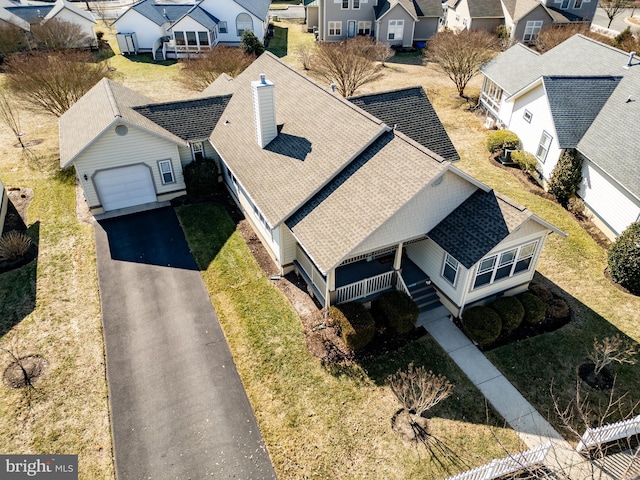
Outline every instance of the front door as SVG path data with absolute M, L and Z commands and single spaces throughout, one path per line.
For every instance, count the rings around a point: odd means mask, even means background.
M 355 37 L 356 29 L 356 22 L 354 21 L 348 21 L 348 37 L 351 38 Z

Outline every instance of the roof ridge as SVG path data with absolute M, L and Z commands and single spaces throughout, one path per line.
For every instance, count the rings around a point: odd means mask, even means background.
M 107 98 L 111 107 L 112 111 L 114 117 L 121 117 L 122 119 L 122 114 L 119 103 L 118 103 L 113 91 L 111 81 L 105 77 L 102 81 L 104 87 Z
M 614 47 L 611 45 L 605 44 L 599 41 L 579 33 L 559 44 L 555 47 L 550 50 L 551 51 L 567 42 L 572 39 L 576 37 L 590 42 L 606 48 L 615 52 L 618 53 L 625 58 L 628 58 L 629 53 Z M 547 53 L 549 52 L 544 52 Z
M 399 92 L 419 89 L 424 91 L 424 87 L 417 85 L 416 86 L 402 87 L 394 89 L 381 92 L 375 92 L 353 96 L 348 98 L 349 101 L 356 99 L 359 99 L 378 95 L 382 95 Z
M 131 108 L 135 110 L 150 107 L 160 106 L 171 105 L 185 104 L 185 103 L 201 101 L 217 98 L 223 98 L 232 96 L 232 94 L 226 94 L 222 95 L 210 95 L 202 97 L 197 97 L 188 99 L 149 103 L 140 105 L 136 105 Z
M 517 203 L 509 197 L 496 191 L 493 189 L 489 190 L 495 195 L 497 199 L 522 212 L 526 212 L 531 215 L 532 213 L 527 207 Z

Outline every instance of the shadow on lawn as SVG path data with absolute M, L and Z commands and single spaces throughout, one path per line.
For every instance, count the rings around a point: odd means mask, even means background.
M 0 318 L 0 337 L 2 337 L 34 310 L 36 305 L 36 279 L 38 259 L 37 247 L 39 240 L 40 222 L 36 222 L 25 229 L 32 241 L 32 246 L 30 252 L 15 268 L 0 274 Z
M 268 43 L 267 50 L 278 57 L 281 58 L 288 54 L 288 27 L 273 26 L 273 37 L 270 38 Z

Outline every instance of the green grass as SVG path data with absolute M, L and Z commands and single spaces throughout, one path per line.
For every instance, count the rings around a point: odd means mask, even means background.
M 431 422 L 432 433 L 451 447 L 466 465 L 478 465 L 505 454 L 497 439 L 512 452 L 518 449 L 518 440 L 512 431 L 500 427 L 503 422 L 492 413 L 487 414 L 482 395 L 473 387 L 442 350 L 428 336 L 400 351 L 361 365 L 324 368 L 308 352 L 299 319 L 287 300 L 268 280 L 222 207 L 209 204 L 179 208 L 178 214 L 191 248 L 199 265 L 257 418 L 279 478 L 442 478 L 448 475 L 425 450 L 402 442 L 390 429 L 390 420 L 400 406 L 385 385 L 385 377 L 412 361 L 445 375 L 456 385 L 453 397 L 439 405 Z

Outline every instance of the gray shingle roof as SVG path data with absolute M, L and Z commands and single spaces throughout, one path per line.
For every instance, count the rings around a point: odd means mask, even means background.
M 441 17 L 443 13 L 442 3 L 441 0 L 413 0 L 414 7 L 416 11 L 417 17 Z
M 421 87 L 412 87 L 388 92 L 353 97 L 348 100 L 381 120 L 390 126 L 397 125 L 397 129 L 415 141 L 449 161 L 454 161 L 460 158 L 433 107 Z
M 203 9 L 198 5 L 196 5 L 181 18 L 189 17 L 191 18 L 209 30 L 214 30 L 215 26 L 219 23 L 219 20 L 208 12 Z
M 406 10 L 411 15 L 415 18 L 417 18 L 416 6 L 414 4 L 412 0 L 380 0 L 375 8 L 375 16 L 377 20 L 384 15 L 390 10 L 399 4 L 403 6 Z
M 471 18 L 504 18 L 504 14 L 502 8 L 501 0 L 469 0 L 468 3 L 469 11 Z
M 235 2 L 241 6 L 246 10 L 254 15 L 263 21 L 266 17 L 272 0 L 235 0 Z
M 209 85 L 200 93 L 200 96 L 206 97 L 211 96 L 232 94 L 235 90 L 236 85 L 231 77 L 225 73 L 222 73 Z
M 149 104 L 154 102 L 147 97 L 131 90 L 118 83 L 105 78 L 99 82 L 81 98 L 66 112 L 59 118 L 60 146 L 60 163 L 63 168 L 71 164 L 79 154 L 108 128 L 115 123 L 123 122 L 180 144 L 187 145 L 184 141 L 134 110 L 132 107 Z
M 381 122 L 342 98 L 281 62 L 267 51 L 233 81 L 235 91 L 222 117 L 210 137 L 211 142 L 244 188 L 248 191 L 270 225 L 274 227 L 286 219 L 353 159 L 387 127 Z M 256 142 L 251 82 L 257 80 L 262 72 L 275 84 L 276 110 L 277 123 L 282 126 L 279 136 L 263 150 Z M 307 152 L 301 161 L 299 148 Z
M 49 6 L 25 6 L 5 7 L 6 10 L 29 23 L 37 23 L 43 19 L 54 8 L 53 4 Z
M 482 190 L 477 190 L 455 210 L 427 234 L 430 238 L 468 269 L 474 265 L 518 227 L 532 216 L 531 212 L 522 207 L 513 204 L 493 191 L 486 192 Z
M 325 273 L 340 263 L 353 250 L 430 182 L 446 170 L 449 164 L 430 156 L 428 152 L 402 135 L 387 132 L 382 135 L 355 160 L 301 208 L 286 222 L 320 270 Z M 389 168 L 390 161 L 394 163 L 394 168 Z M 416 236 L 425 233 L 416 231 Z
M 508 12 L 512 19 L 516 22 L 520 20 L 524 16 L 530 12 L 535 8 L 541 6 L 541 2 L 538 0 L 502 0 Z
M 232 95 L 222 96 L 175 102 L 158 103 L 132 108 L 137 112 L 182 139 L 195 141 L 207 139 L 210 135 L 227 105 Z
M 174 22 L 178 20 L 182 17 L 194 7 L 195 3 L 184 4 L 176 3 L 156 3 L 152 0 L 143 0 L 140 2 L 135 4 L 130 8 L 136 11 L 158 25 L 161 25 L 166 22 Z M 127 13 L 124 11 L 123 15 Z
M 621 77 L 546 77 L 542 77 L 557 135 L 560 148 L 575 148 L 580 140 L 620 82 Z

